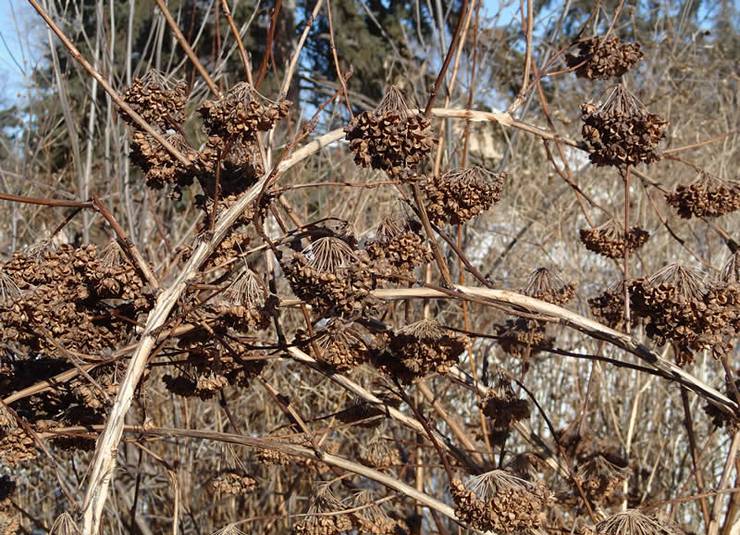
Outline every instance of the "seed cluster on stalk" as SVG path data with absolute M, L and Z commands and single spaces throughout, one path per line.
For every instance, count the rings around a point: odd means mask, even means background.
M 569 54 L 565 57 L 568 67 L 575 68 L 577 76 L 591 80 L 616 78 L 620 77 L 630 70 L 642 59 L 643 55 L 639 43 L 625 43 L 615 36 L 600 37 L 599 35 L 577 42 L 578 54 Z
M 444 374 L 458 362 L 458 358 L 465 351 L 466 337 L 447 331 L 435 319 L 425 319 L 410 324 L 388 333 L 388 342 L 384 351 L 376 355 L 374 362 L 379 369 L 400 380 L 407 383 L 431 374 Z
M 354 155 L 355 163 L 360 166 L 384 171 L 393 178 L 411 178 L 416 175 L 418 167 L 430 152 L 434 144 L 429 130 L 430 122 L 422 115 L 411 110 L 408 106 L 399 87 L 391 86 L 379 104 L 373 111 L 361 113 L 354 117 L 346 128 L 346 138 Z
M 426 207 L 430 220 L 439 225 L 444 223 L 461 224 L 470 220 L 490 208 L 501 199 L 502 190 L 505 177 L 504 173 L 497 174 L 478 166 L 449 171 L 440 176 L 428 178 L 424 185 L 424 190 L 429 200 Z
M 243 496 L 252 492 L 256 488 L 256 483 L 255 479 L 239 470 L 235 469 L 230 469 L 219 472 L 209 483 L 210 490 L 219 496 Z
M 588 102 L 581 106 L 583 126 L 582 135 L 592 163 L 598 166 L 609 166 L 622 167 L 643 163 L 648 164 L 660 159 L 657 149 L 660 142 L 665 136 L 668 123 L 657 115 L 647 111 L 637 97 L 621 83 L 612 88 L 603 103 L 598 105 Z
M 483 413 L 489 418 L 492 425 L 492 432 L 494 443 L 499 444 L 503 443 L 508 435 L 512 425 L 517 422 L 529 419 L 531 412 L 530 401 L 518 397 L 515 393 L 509 380 L 501 375 L 497 380 L 495 386 L 489 389 L 485 397 L 479 402 Z
M 503 470 L 495 470 L 470 478 L 466 483 L 454 478 L 450 485 L 451 493 L 455 503 L 455 512 L 459 519 L 478 530 L 506 533 L 516 533 L 522 530 L 541 528 L 545 520 L 547 507 L 553 500 L 552 494 L 542 483 L 526 481 Z
M 505 323 L 496 325 L 496 332 L 499 344 L 506 353 L 526 360 L 542 350 L 553 346 L 555 338 L 548 333 L 545 322 L 539 320 L 524 318 L 507 319 Z M 567 303 L 575 297 L 575 287 L 571 284 L 565 282 L 547 268 L 539 268 L 531 273 L 526 287 L 522 289 L 522 294 L 560 306 Z
M 591 251 L 609 258 L 617 259 L 624 258 L 626 252 L 631 254 L 643 246 L 648 240 L 650 236 L 649 232 L 642 228 L 637 226 L 631 226 L 625 234 L 623 227 L 618 221 L 612 219 L 596 228 L 580 229 L 580 239 L 586 248 Z
M 723 180 L 706 173 L 700 173 L 694 181 L 687 185 L 679 185 L 673 192 L 666 194 L 666 200 L 677 212 L 680 217 L 687 219 L 694 217 L 719 217 L 740 210 L 740 182 Z
M 660 270 L 650 277 L 634 280 L 630 286 L 631 305 L 635 314 L 645 320 L 646 334 L 659 345 L 669 343 L 673 346 L 675 359 L 680 366 L 693 362 L 695 353 L 705 350 L 718 358 L 732 350 L 740 322 L 740 286 L 734 278 L 721 278 L 709 285 L 705 284 L 700 274 L 693 270 L 676 264 L 672 264 Z

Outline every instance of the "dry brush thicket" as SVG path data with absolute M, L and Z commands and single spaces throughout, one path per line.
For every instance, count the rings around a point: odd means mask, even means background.
M 715 38 L 702 41 L 659 9 L 638 26 L 633 6 L 592 11 L 573 39 L 560 34 L 576 7 L 560 5 L 547 20 L 535 17 L 532 0 L 522 1 L 508 38 L 475 0 L 460 2 L 437 37 L 403 35 L 428 48 L 426 65 L 389 58 L 387 88 L 378 102 L 347 88 L 353 74 L 333 40 L 332 3 L 319 1 L 296 32 L 286 64 L 253 61 L 240 39 L 250 22 L 233 19 L 229 1 L 216 1 L 199 24 L 216 26 L 217 54 L 205 58 L 177 24 L 182 13 L 160 2 L 151 41 L 173 40 L 169 59 L 154 46 L 115 64 L 115 40 L 104 40 L 117 12 L 101 0 L 94 9 L 99 33 L 79 38 L 63 3 L 29 1 L 49 28 L 52 90 L 60 98 L 36 102 L 33 136 L 3 160 L 0 224 L 0 533 L 255 533 L 338 534 L 569 533 L 609 535 L 732 534 L 740 527 L 740 413 L 738 343 L 740 288 L 737 73 Z M 300 55 L 307 38 L 331 41 L 329 62 L 338 77 L 311 106 L 287 100 L 293 77 L 304 76 Z M 260 8 L 270 45 L 281 5 Z M 70 148 L 61 170 L 51 164 L 58 143 Z M 310 33 L 315 20 L 328 20 L 329 36 Z M 74 83 L 86 89 L 77 100 L 68 97 Z M 491 138 L 498 152 L 482 150 Z

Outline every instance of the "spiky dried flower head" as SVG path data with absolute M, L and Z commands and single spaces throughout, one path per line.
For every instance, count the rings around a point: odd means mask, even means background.
M 621 466 L 614 463 L 603 455 L 597 454 L 587 461 L 578 466 L 576 472 L 576 476 L 579 480 L 581 486 L 591 500 L 597 502 L 602 503 L 608 501 L 621 486 L 624 481 L 629 477 L 630 471 L 628 466 Z
M 154 189 L 161 189 L 167 186 L 172 186 L 172 195 L 176 198 L 180 198 L 181 190 L 191 185 L 195 177 L 195 172 L 193 166 L 185 166 L 148 133 L 136 130 L 132 136 L 132 148 L 130 156 L 132 162 L 144 171 L 147 185 Z M 197 161 L 198 155 L 180 132 L 171 129 L 164 132 L 163 137 L 192 163 Z
M 501 199 L 502 190 L 505 178 L 505 173 L 496 173 L 478 166 L 474 166 L 462 169 L 452 170 L 438 177 L 432 177 L 425 182 L 424 189 L 429 201 L 426 208 L 430 218 L 435 224 L 441 224 L 447 222 L 454 224 L 460 224 L 470 220 L 488 209 Z
M 380 369 L 404 382 L 408 383 L 426 375 L 434 373 L 445 373 L 458 362 L 459 356 L 465 351 L 466 337 L 447 331 L 435 319 L 425 319 L 408 325 L 390 333 L 386 352 L 375 357 L 375 363 Z
M 12 277 L 5 273 L 1 266 L 0 269 L 0 306 L 9 306 L 10 304 L 21 296 L 21 292 Z
M 632 253 L 644 245 L 651 235 L 645 230 L 637 226 L 630 227 L 625 234 L 623 226 L 613 218 L 596 228 L 580 229 L 580 240 L 588 250 L 607 257 L 616 259 L 623 258 L 626 252 Z
M 355 163 L 359 166 L 382 170 L 393 177 L 400 178 L 415 176 L 417 167 L 429 153 L 434 143 L 429 130 L 430 122 L 422 115 L 412 111 L 407 105 L 399 88 L 391 86 L 375 110 L 371 112 L 364 112 L 355 116 L 345 129 L 347 139 L 354 154 Z
M 503 375 L 499 375 L 496 380 L 494 387 L 488 390 L 485 397 L 480 402 L 482 412 L 491 419 L 494 432 L 501 434 L 507 434 L 512 424 L 529 418 L 531 411 L 529 400 L 519 398 L 515 393 L 512 387 L 510 380 Z
M 674 525 L 663 522 L 653 515 L 649 515 L 637 509 L 629 509 L 614 514 L 596 524 L 595 531 L 600 535 L 679 535 L 684 533 Z
M 386 218 L 377 226 L 374 239 L 368 242 L 365 247 L 370 260 L 374 262 L 374 269 L 377 273 L 392 276 L 397 273 L 403 275 L 410 273 L 416 267 L 431 261 L 431 249 L 421 233 L 421 225 L 415 220 L 403 220 L 396 218 Z
M 567 303 L 575 297 L 575 285 L 567 283 L 558 275 L 545 267 L 540 267 L 532 272 L 529 277 L 526 286 L 522 289 L 522 293 L 528 296 L 560 306 Z
M 375 302 L 370 296 L 370 291 L 374 286 L 374 278 L 371 270 L 367 253 L 362 250 L 354 250 L 345 240 L 332 236 L 328 236 L 316 240 L 300 253 L 285 251 L 280 259 L 281 265 L 295 295 L 315 307 L 319 313 L 352 318 L 366 309 L 373 306 Z
M 566 54 L 566 62 L 569 67 L 576 67 L 577 76 L 591 80 L 617 78 L 623 75 L 642 59 L 643 55 L 639 43 L 624 43 L 616 36 L 603 37 L 595 36 L 588 39 L 578 42 L 578 55 Z
M 184 121 L 184 110 L 188 99 L 187 84 L 182 80 L 170 80 L 162 73 L 155 69 L 151 69 L 141 77 L 134 79 L 131 86 L 124 92 L 123 97 L 126 103 L 149 123 L 156 126 L 164 132 L 168 129 L 179 127 Z M 135 128 L 140 128 L 122 109 L 121 118 Z
M 56 518 L 48 535 L 79 535 L 81 531 L 70 513 L 64 512 Z
M 694 217 L 719 217 L 740 210 L 740 182 L 724 180 L 702 171 L 689 185 L 680 185 L 671 193 L 666 194 L 666 200 L 677 212 L 680 217 L 687 219 Z
M 409 533 L 408 527 L 404 521 L 395 518 L 391 518 L 381 506 L 377 503 L 378 499 L 374 497 L 370 491 L 362 490 L 353 495 L 351 503 L 355 510 L 351 515 L 353 527 L 358 533 L 372 535 L 399 535 Z
M 513 533 L 523 530 L 540 528 L 544 522 L 546 508 L 553 501 L 552 493 L 541 483 L 528 481 L 503 470 L 495 470 L 470 478 L 465 484 L 457 478 L 451 482 L 451 491 L 455 504 L 455 512 L 460 520 L 478 530 Z
M 369 359 L 370 345 L 357 324 L 338 318 L 331 318 L 322 329 L 315 333 L 316 337 L 313 344 L 308 341 L 301 342 L 313 355 L 315 348 L 320 352 L 314 356 L 317 360 L 338 371 L 345 372 L 363 364 Z
M 222 471 L 213 478 L 209 483 L 209 489 L 213 492 L 218 495 L 242 496 L 250 493 L 255 489 L 256 485 L 255 479 L 248 475 L 237 469 L 228 469 Z
M 203 119 L 203 126 L 210 138 L 218 138 L 226 142 L 249 144 L 255 140 L 258 132 L 271 130 L 277 121 L 287 116 L 291 105 L 289 101 L 283 100 L 273 102 L 262 95 L 247 82 L 239 82 L 217 100 L 208 100 L 198 109 Z
M 396 467 L 401 467 L 403 463 L 398 449 L 393 442 L 387 440 L 378 434 L 372 439 L 362 444 L 359 451 L 359 460 L 366 465 L 381 470 L 385 470 Z
M 340 512 L 347 508 L 331 491 L 328 485 L 323 485 L 317 492 L 306 516 L 293 527 L 292 534 L 297 535 L 337 535 L 351 530 L 353 526 L 351 515 Z
M 591 162 L 599 166 L 609 165 L 619 167 L 644 163 L 649 164 L 661 158 L 656 150 L 660 141 L 664 138 L 668 123 L 657 115 L 647 111 L 639 99 L 620 83 L 612 88 L 604 102 L 598 107 L 590 102 L 581 106 L 582 113 L 581 118 L 583 122 L 582 135 L 589 151 Z
M 714 349 L 719 333 L 714 332 L 714 324 L 717 319 L 716 315 L 707 315 L 710 294 L 700 273 L 692 269 L 676 264 L 672 264 L 663 268 L 647 279 L 637 279 L 630 284 L 630 292 L 632 308 L 636 315 L 646 320 L 646 333 L 660 345 L 670 342 L 674 346 L 677 362 L 682 365 L 692 362 L 694 352 L 706 349 Z
M 593 315 L 608 326 L 615 329 L 623 329 L 625 322 L 625 314 L 624 310 L 625 300 L 625 294 L 624 281 L 618 281 L 605 289 L 602 293 L 588 299 L 589 306 Z M 631 326 L 636 325 L 638 318 L 633 315 L 631 318 Z
M 214 321 L 220 326 L 229 327 L 242 332 L 246 332 L 253 329 L 262 329 L 267 327 L 276 305 L 276 298 L 270 296 L 268 291 L 258 275 L 246 267 L 237 273 L 224 291 L 218 295 L 204 307 L 204 310 L 215 315 Z

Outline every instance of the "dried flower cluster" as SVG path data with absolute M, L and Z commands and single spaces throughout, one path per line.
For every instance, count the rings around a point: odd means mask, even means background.
M 681 365 L 692 362 L 696 351 L 708 350 L 718 357 L 732 350 L 734 338 L 740 325 L 740 287 L 734 279 L 722 280 L 707 287 L 698 273 L 674 263 L 659 271 L 649 278 L 636 280 L 630 285 L 631 303 L 635 314 L 646 320 L 646 333 L 660 345 L 670 342 L 674 348 L 676 361 Z
M 554 338 L 547 333 L 546 324 L 542 321 L 524 318 L 508 319 L 504 324 L 496 325 L 496 332 L 499 344 L 506 353 L 526 360 L 541 350 L 553 346 Z M 546 268 L 539 268 L 531 273 L 526 287 L 521 290 L 523 294 L 557 305 L 562 305 L 575 298 L 575 287 L 571 284 L 564 282 L 555 274 Z
M 451 224 L 461 224 L 470 220 L 488 209 L 494 204 L 500 200 L 505 176 L 502 172 L 497 174 L 478 166 L 450 171 L 438 177 L 433 177 L 427 180 L 424 186 L 424 190 L 429 200 L 426 207 L 430 220 L 439 225 L 447 222 Z
M 483 413 L 490 419 L 492 426 L 492 433 L 495 443 L 501 444 L 508 435 L 512 424 L 530 418 L 531 408 L 528 400 L 517 397 L 513 389 L 510 381 L 503 376 L 499 376 L 494 387 L 488 390 L 487 394 L 480 402 Z
M 610 327 L 616 329 L 623 329 L 625 325 L 625 296 L 624 281 L 619 281 L 600 294 L 588 299 L 588 301 L 592 314 Z M 631 326 L 635 325 L 637 318 L 631 316 Z
M 590 459 L 577 466 L 576 475 L 582 488 L 590 500 L 595 502 L 602 503 L 609 502 L 620 489 L 624 481 L 629 478 L 630 471 L 628 466 L 616 464 L 602 454 L 596 454 Z
M 397 447 L 390 442 L 380 437 L 379 437 L 367 444 L 362 445 L 359 452 L 359 459 L 364 464 L 379 470 L 384 470 L 396 467 L 401 467 L 403 464 L 400 453 Z
M 365 249 L 376 270 L 380 273 L 397 273 L 401 275 L 408 275 L 418 266 L 427 263 L 431 258 L 431 252 L 429 246 L 421 233 L 421 225 L 415 220 L 400 221 L 395 219 L 385 219 L 376 230 L 374 239 L 365 244 Z
M 647 514 L 637 509 L 628 509 L 614 514 L 596 524 L 594 531 L 600 535 L 632 535 L 636 534 L 643 535 L 681 535 L 683 532 L 673 524 L 661 521 L 656 516 Z
M 430 123 L 424 116 L 414 112 L 408 107 L 400 90 L 392 85 L 374 111 L 364 112 L 354 117 L 346 129 L 346 138 L 350 143 L 350 148 L 354 153 L 354 158 L 357 165 L 385 171 L 390 176 L 396 178 L 409 178 L 416 175 L 417 168 L 434 146 L 429 130 Z
M 590 103 L 582 104 L 582 135 L 589 151 L 591 163 L 601 166 L 607 165 L 621 167 L 643 163 L 649 164 L 661 158 L 656 152 L 658 143 L 664 138 L 668 123 L 657 115 L 647 111 L 637 97 L 628 91 L 624 85 L 618 84 L 610 92 L 604 103 L 597 106 Z
M 465 349 L 466 337 L 447 332 L 435 319 L 425 319 L 408 325 L 390 333 L 386 351 L 375 358 L 375 363 L 380 369 L 402 381 L 409 383 L 416 379 L 435 373 L 445 373 L 458 362 L 459 357 Z
M 209 484 L 210 488 L 215 494 L 220 495 L 242 496 L 248 494 L 253 491 L 256 485 L 256 481 L 251 477 L 238 470 L 224 470 L 214 478 Z
M 316 333 L 313 340 L 306 340 L 301 343 L 310 353 L 314 354 L 314 348 L 319 353 L 314 355 L 317 360 L 330 367 L 340 372 L 346 372 L 368 361 L 372 350 L 372 343 L 358 325 L 338 318 L 332 318 L 326 323 L 325 327 Z
M 342 237 L 326 236 L 315 240 L 301 252 L 287 251 L 281 260 L 281 265 L 295 295 L 304 301 L 311 304 L 320 315 L 333 315 L 351 318 L 357 316 L 372 304 L 369 295 L 374 283 L 369 267 L 369 259 L 363 250 L 354 250 Z
M 455 504 L 455 512 L 460 520 L 478 530 L 506 533 L 515 533 L 523 530 L 540 528 L 545 520 L 546 508 L 553 498 L 550 492 L 539 482 L 535 483 L 519 478 L 502 470 L 495 470 L 472 478 L 466 484 L 456 479 L 451 482 L 451 491 Z
M 677 212 L 680 217 L 687 219 L 694 217 L 717 217 L 740 210 L 740 183 L 727 181 L 712 176 L 706 173 L 701 173 L 694 181 L 687 185 L 679 185 L 674 192 L 666 194 L 666 200 Z
M 625 234 L 624 229 L 616 220 L 612 219 L 599 227 L 580 230 L 580 239 L 587 249 L 601 255 L 615 259 L 623 258 L 626 252 L 632 253 L 644 245 L 651 235 L 645 230 L 636 226 L 630 227 Z
M 568 67 L 575 68 L 577 76 L 591 80 L 617 78 L 623 75 L 642 59 L 643 55 L 639 43 L 624 43 L 616 36 L 601 37 L 597 36 L 578 42 L 578 55 L 569 54 L 565 56 Z
M 131 160 L 145 172 L 148 186 L 156 188 L 172 185 L 174 195 L 179 196 L 182 188 L 189 186 L 197 176 L 208 199 L 239 194 L 248 188 L 264 170 L 256 134 L 272 129 L 277 121 L 286 117 L 290 108 L 290 101 L 271 102 L 246 82 L 238 83 L 222 96 L 204 102 L 198 110 L 203 120 L 203 130 L 208 139 L 200 151 L 193 149 L 184 136 L 185 108 L 189 99 L 185 82 L 170 82 L 159 71 L 151 70 L 144 76 L 136 79 L 124 94 L 124 100 L 140 115 L 159 131 L 162 136 L 190 162 L 187 166 L 175 157 L 146 132 L 128 115 L 123 113 L 121 118 L 133 128 Z

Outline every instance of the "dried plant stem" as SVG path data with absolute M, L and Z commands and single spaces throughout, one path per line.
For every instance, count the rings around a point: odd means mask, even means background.
M 665 360 L 641 343 L 630 336 L 605 326 L 597 322 L 558 306 L 507 290 L 456 286 L 454 288 L 461 298 L 470 297 L 486 299 L 493 303 L 504 304 L 556 318 L 560 322 L 594 338 L 605 341 L 622 349 L 645 361 L 652 367 L 681 382 L 722 410 L 735 412 L 739 409 L 737 403 L 671 362 Z M 426 288 L 410 288 L 406 289 L 380 289 L 373 292 L 376 297 L 387 299 L 431 298 L 450 298 L 451 294 L 438 289 Z
M 231 32 L 237 45 L 242 63 L 244 68 L 246 81 L 253 85 L 251 65 L 243 40 L 235 23 L 227 0 L 220 0 L 222 9 L 227 20 Z
M 725 489 L 729 481 L 732 472 L 735 467 L 737 461 L 738 451 L 740 447 L 740 431 L 736 431 L 733 436 L 729 449 L 722 475 L 718 486 L 716 490 L 719 492 Z M 720 518 L 723 504 L 723 496 L 719 493 L 715 498 L 713 506 L 712 515 L 707 531 L 708 535 L 718 535 Z
M 208 72 L 202 64 L 178 26 L 164 0 L 155 0 L 156 3 L 179 44 L 210 90 L 214 95 L 219 96 L 221 93 L 218 87 L 213 80 Z

